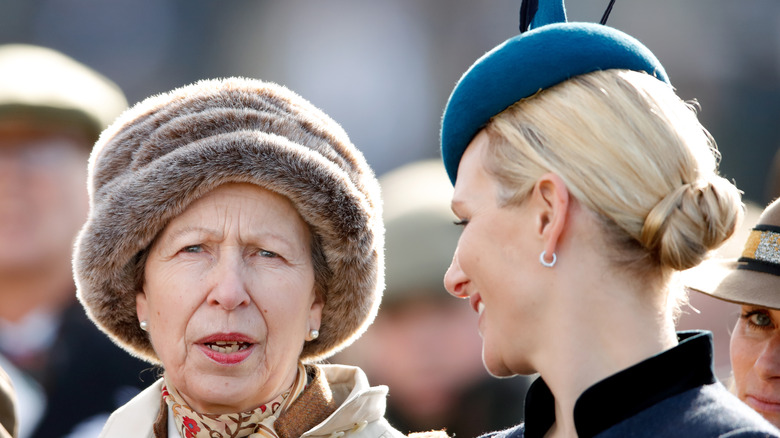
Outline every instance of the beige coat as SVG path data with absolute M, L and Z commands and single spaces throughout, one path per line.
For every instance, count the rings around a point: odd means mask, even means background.
M 338 409 L 325 420 L 301 436 L 303 437 L 364 438 L 397 438 L 405 436 L 390 426 L 384 417 L 388 389 L 384 386 L 371 387 L 363 371 L 355 367 L 340 365 L 319 365 L 329 384 L 334 398 L 339 405 Z M 110 416 L 101 433 L 100 438 L 128 438 L 153 437 L 152 427 L 160 409 L 162 379 L 160 379 Z M 178 434 L 172 435 L 169 428 L 169 438 L 178 438 Z M 169 419 L 169 426 L 173 423 Z

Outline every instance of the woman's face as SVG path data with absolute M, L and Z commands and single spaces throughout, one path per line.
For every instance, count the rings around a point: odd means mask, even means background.
M 776 426 L 780 426 L 780 311 L 754 306 L 742 305 L 741 313 L 731 337 L 730 353 L 736 392 L 738 397 L 757 411 Z
M 497 376 L 507 376 L 515 374 L 528 374 L 536 372 L 527 362 L 532 336 L 529 330 L 539 318 L 532 310 L 539 295 L 533 293 L 543 289 L 534 285 L 536 276 L 531 271 L 540 265 L 538 259 L 542 246 L 531 237 L 533 221 L 526 208 L 520 207 L 499 207 L 497 200 L 498 186 L 494 178 L 485 171 L 482 156 L 489 137 L 480 132 L 465 151 L 460 163 L 452 205 L 453 212 L 464 226 L 452 263 L 445 276 L 445 288 L 456 297 L 469 298 L 472 308 L 479 314 L 478 327 L 483 339 L 483 362 L 490 373 Z
M 151 248 L 146 264 L 143 291 L 136 296 L 138 319 L 148 321 L 151 342 L 173 384 L 191 407 L 200 413 L 232 413 L 252 409 L 274 398 L 292 385 L 297 371 L 297 361 L 310 329 L 319 329 L 322 305 L 314 290 L 314 277 L 308 228 L 288 199 L 252 184 L 226 184 L 212 191 L 193 203 L 165 227 Z

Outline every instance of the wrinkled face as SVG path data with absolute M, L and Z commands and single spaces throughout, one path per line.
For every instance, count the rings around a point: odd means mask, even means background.
M 210 192 L 192 204 L 165 227 L 151 248 L 145 267 L 144 291 L 136 296 L 138 319 L 148 321 L 152 344 L 173 384 L 191 407 L 200 413 L 233 413 L 252 409 L 273 399 L 293 385 L 299 356 L 310 329 L 319 329 L 322 303 L 315 293 L 309 230 L 289 200 L 279 195 L 251 184 L 226 184 Z
M 26 271 L 39 272 L 43 269 L 50 269 L 50 263 L 59 263 L 65 266 L 71 252 L 73 239 L 86 217 L 88 198 L 84 183 L 90 146 L 89 140 L 75 127 L 36 123 L 33 119 L 4 119 L 0 121 L 0 271 L 18 273 Z
M 541 290 L 533 284 L 535 278 L 531 270 L 539 265 L 539 250 L 531 248 L 532 218 L 524 207 L 499 207 L 497 198 L 498 186 L 493 177 L 484 170 L 482 155 L 489 137 L 480 132 L 465 151 L 460 163 L 452 204 L 453 211 L 464 226 L 452 263 L 445 276 L 445 288 L 456 297 L 469 298 L 472 307 L 479 315 L 478 326 L 483 339 L 483 362 L 489 372 L 497 377 L 536 372 L 526 361 L 534 321 L 539 317 L 533 312 L 535 298 L 532 292 Z
M 776 426 L 780 427 L 780 311 L 754 306 L 742 305 L 741 313 L 731 337 L 730 352 L 735 388 L 738 397 L 761 414 Z

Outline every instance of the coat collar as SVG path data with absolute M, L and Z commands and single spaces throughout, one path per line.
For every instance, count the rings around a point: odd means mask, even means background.
M 316 365 L 330 387 L 333 401 L 339 408 L 319 424 L 306 432 L 302 437 L 329 435 L 334 433 L 360 429 L 368 423 L 380 420 L 384 417 L 388 388 L 384 386 L 371 387 L 364 372 L 356 367 L 341 365 Z M 100 436 L 102 438 L 137 438 L 141 436 L 148 438 L 153 436 L 152 429 L 160 409 L 162 379 L 160 379 L 112 414 L 108 420 Z M 139 435 L 139 431 L 146 431 L 144 435 Z

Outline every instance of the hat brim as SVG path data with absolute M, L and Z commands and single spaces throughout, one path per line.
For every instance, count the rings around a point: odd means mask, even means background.
M 767 273 L 745 269 L 739 269 L 739 262 L 735 259 L 715 260 L 706 261 L 699 266 L 682 273 L 682 281 L 687 290 L 706 294 L 719 299 L 737 304 L 763 307 L 780 310 L 780 277 Z

